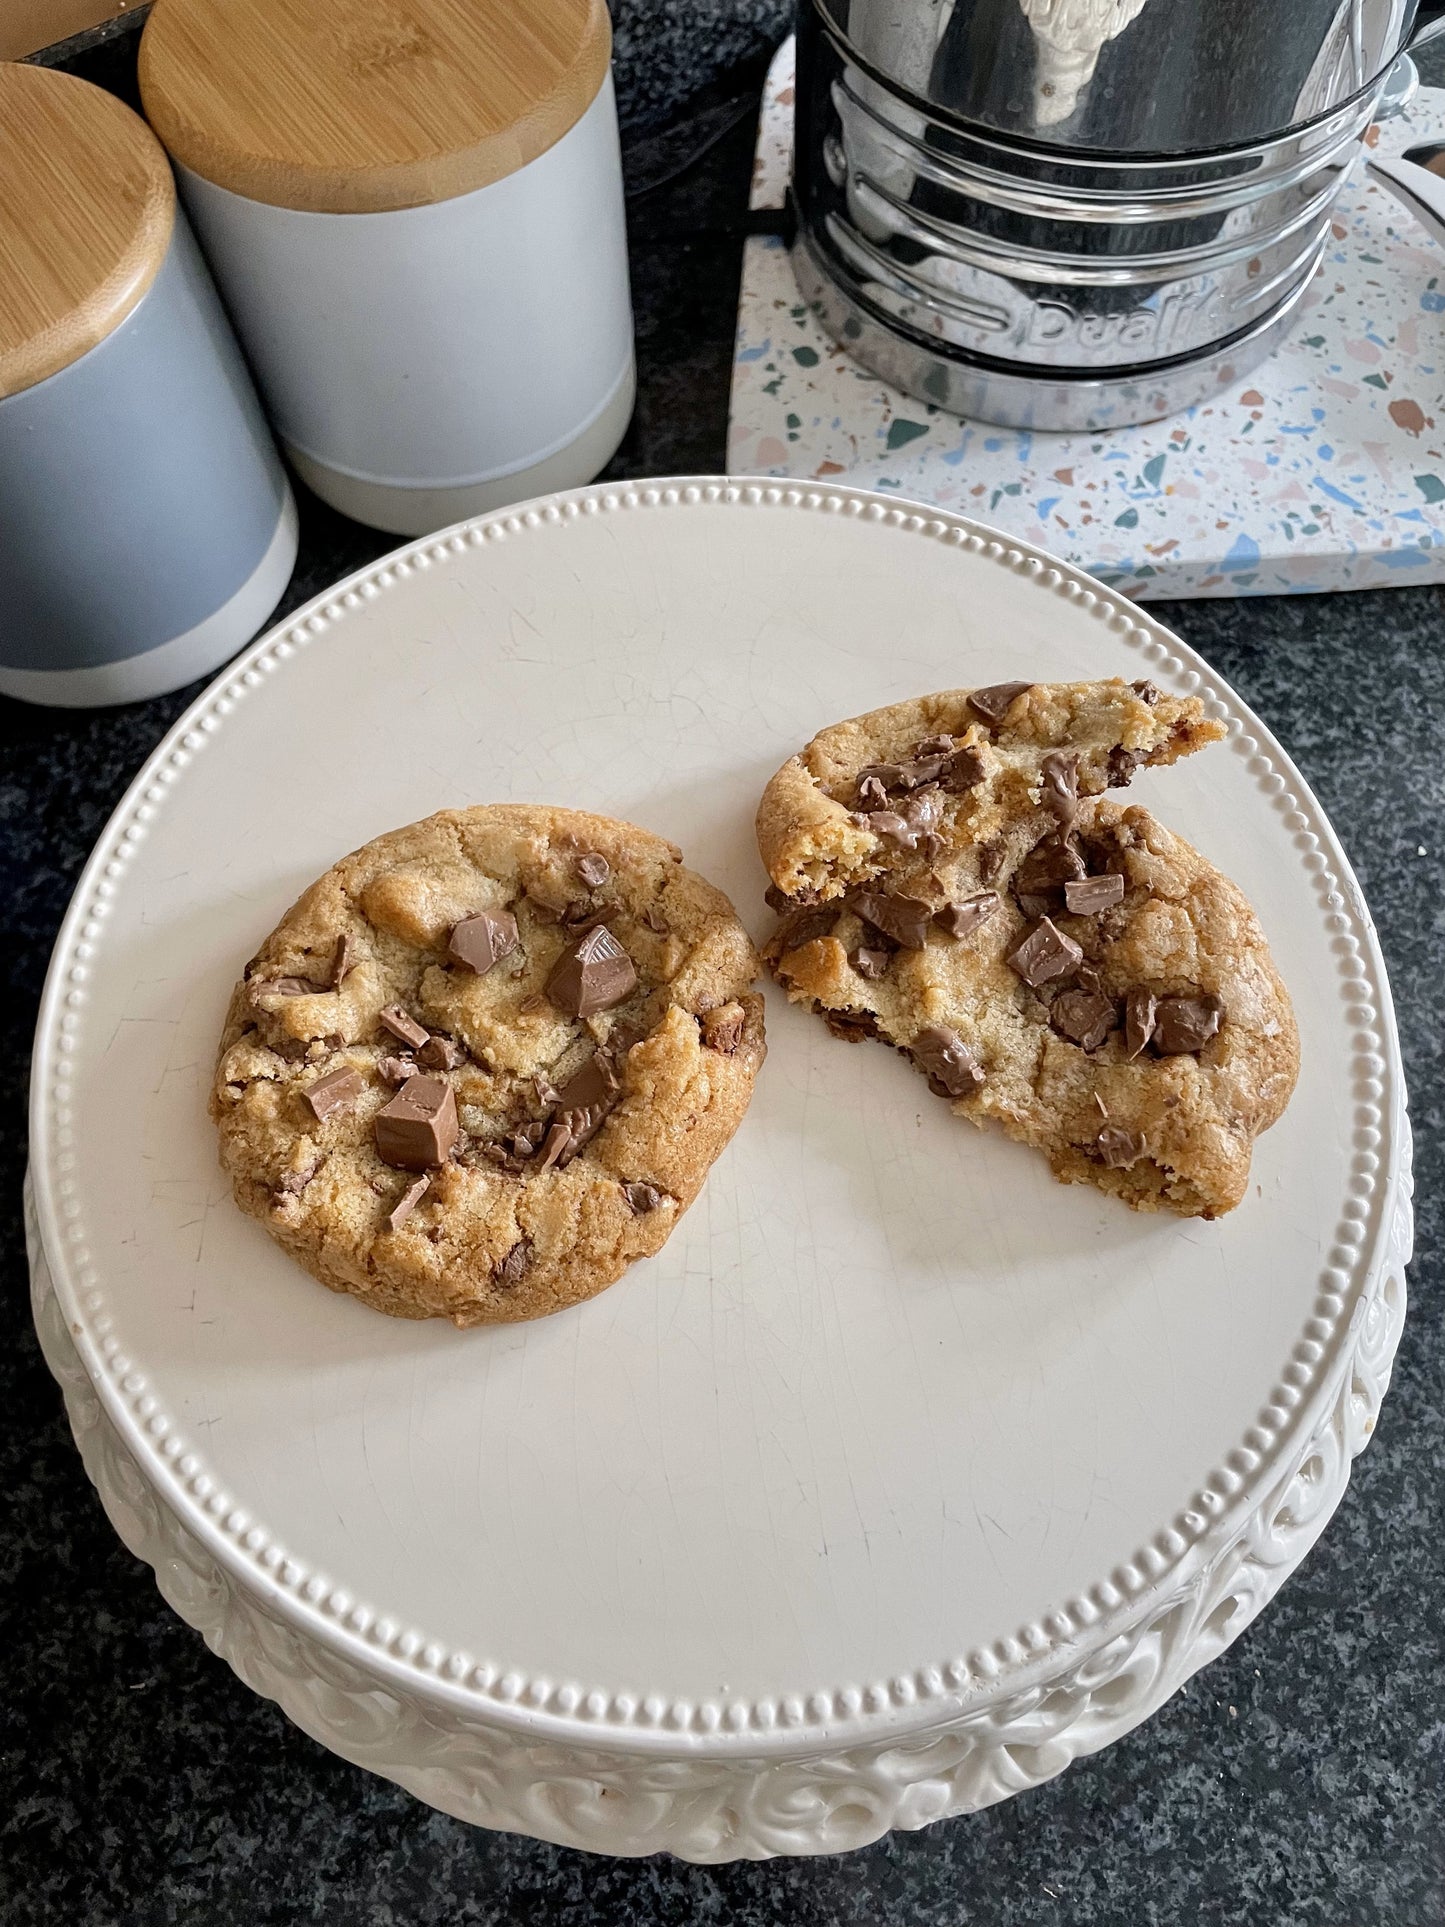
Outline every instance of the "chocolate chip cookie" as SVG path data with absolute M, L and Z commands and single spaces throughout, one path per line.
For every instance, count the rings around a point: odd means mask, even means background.
M 906 1053 L 956 1113 L 1044 1150 L 1061 1181 L 1092 1183 L 1135 1207 L 1211 1218 L 1236 1206 L 1245 1192 L 1253 1140 L 1281 1115 L 1298 1075 L 1298 1036 L 1290 1004 L 1253 911 L 1237 887 L 1145 810 L 1107 798 L 1143 765 L 1172 763 L 1224 734 L 1195 699 L 1166 697 L 1148 683 L 1005 684 L 920 698 L 826 729 L 770 781 L 758 811 L 758 840 L 782 918 L 764 954 L 792 1000 L 810 1003 L 843 1039 L 879 1038 Z
M 446 812 L 379 838 L 341 861 L 302 896 L 255 955 L 231 999 L 210 1102 L 236 1198 L 318 1280 L 398 1317 L 446 1316 L 459 1326 L 534 1318 L 592 1296 L 665 1241 L 744 1115 L 765 1049 L 757 954 L 724 894 L 682 865 L 679 850 L 658 836 L 607 818 L 545 807 L 501 805 Z

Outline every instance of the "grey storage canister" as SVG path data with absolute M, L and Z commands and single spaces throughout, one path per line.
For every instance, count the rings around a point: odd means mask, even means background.
M 0 692 L 43 703 L 80 707 L 133 700 L 168 691 L 218 667 L 260 628 L 286 587 L 297 547 L 294 501 L 224 314 L 180 210 L 165 152 L 138 116 L 101 89 L 49 69 L 0 64 Z

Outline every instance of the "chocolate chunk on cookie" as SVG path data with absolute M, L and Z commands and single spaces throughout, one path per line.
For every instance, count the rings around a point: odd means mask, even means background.
M 1124 879 L 1120 873 L 1110 872 L 1106 874 L 1067 880 L 1064 885 L 1065 908 L 1073 915 L 1095 915 L 1122 902 L 1124 894 Z
M 625 1001 L 637 987 L 638 977 L 629 954 L 604 922 L 588 928 L 581 936 L 568 943 L 554 965 L 546 981 L 546 995 L 572 1017 L 590 1018 Z
M 375 1116 L 374 1131 L 376 1150 L 384 1162 L 396 1167 L 414 1170 L 428 1170 L 444 1164 L 460 1136 L 455 1091 L 443 1078 L 418 1074 L 409 1078 Z
M 955 939 L 968 937 L 992 917 L 1001 907 L 1001 900 L 994 890 L 980 890 L 956 902 L 946 902 L 943 907 L 934 913 L 934 920 L 940 929 Z
M 927 900 L 889 891 L 863 891 L 851 898 L 850 906 L 865 924 L 905 948 L 919 950 L 925 946 L 932 909 Z
M 664 1242 L 744 1114 L 765 1050 L 761 999 L 750 989 L 759 961 L 727 898 L 684 866 L 674 845 L 625 823 L 563 810 L 501 805 L 445 813 L 384 836 L 344 859 L 308 890 L 267 939 L 232 998 L 211 1097 L 223 1162 L 238 1201 L 320 1282 L 399 1317 L 445 1316 L 460 1326 L 532 1318 L 591 1297 Z
M 1037 990 L 1046 983 L 1073 975 L 1084 958 L 1082 949 L 1073 939 L 1060 931 L 1046 915 L 1028 930 L 1005 959 L 1009 966 L 1029 988 Z
M 946 1027 L 930 1026 L 916 1035 L 910 1047 L 913 1060 L 928 1078 L 931 1086 L 944 1095 L 956 1098 L 974 1090 L 983 1083 L 985 1074 L 977 1054 L 956 1032 Z
M 517 949 L 519 941 L 517 920 L 510 912 L 482 910 L 457 922 L 450 933 L 447 953 L 449 957 L 480 975 L 484 975 Z
M 1253 1139 L 1280 1115 L 1297 1077 L 1298 1041 L 1290 1003 L 1251 907 L 1228 880 L 1145 811 L 1107 797 L 1137 767 L 1170 763 L 1223 735 L 1196 699 L 1169 696 L 1152 684 L 1018 684 L 926 697 L 825 729 L 769 783 L 758 813 L 759 846 L 777 892 L 789 903 L 807 897 L 814 941 L 797 945 L 786 922 L 764 951 L 777 980 L 848 1040 L 872 1035 L 906 1053 L 962 1118 L 998 1126 L 1044 1152 L 1062 1181 L 1093 1183 L 1135 1207 L 1215 1217 L 1244 1196 Z M 909 845 L 878 819 L 926 805 L 932 843 Z M 953 791 L 929 772 L 966 752 L 980 765 L 976 779 Z
M 364 1084 L 360 1076 L 348 1066 L 322 1076 L 306 1087 L 302 1094 L 304 1101 L 317 1121 L 323 1122 L 331 1116 L 350 1107 L 363 1094 Z

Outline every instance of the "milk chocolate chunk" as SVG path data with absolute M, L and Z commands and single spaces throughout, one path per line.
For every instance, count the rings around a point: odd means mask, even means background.
M 656 1209 L 663 1203 L 666 1195 L 659 1187 L 644 1181 L 636 1181 L 623 1184 L 624 1197 L 635 1215 L 643 1215 Z
M 429 1041 L 430 1033 L 398 1004 L 393 1004 L 384 1008 L 379 1015 L 379 1022 L 388 1032 L 402 1043 L 417 1050 Z
M 1088 1051 L 1097 1050 L 1117 1024 L 1117 1014 L 1113 1001 L 1095 991 L 1069 988 L 1054 999 L 1050 1007 L 1050 1024 L 1063 1036 Z
M 1153 1037 L 1156 1026 L 1156 1000 L 1152 992 L 1141 986 L 1134 986 L 1127 992 L 1125 1006 L 1125 1039 L 1127 1055 L 1131 1060 L 1138 1057 Z
M 891 791 L 904 787 L 904 766 L 899 763 L 884 763 L 866 766 L 859 771 L 857 779 L 858 789 L 860 796 L 866 787 L 871 795 L 880 789 L 885 795 Z
M 835 926 L 840 908 L 834 905 L 807 910 L 796 914 L 791 922 L 786 925 L 781 947 L 782 953 L 786 954 L 830 934 Z
M 350 933 L 342 933 L 337 941 L 330 970 L 330 985 L 334 988 L 339 987 L 356 963 L 355 948 Z
M 866 980 L 876 980 L 886 973 L 892 954 L 885 949 L 859 946 L 849 953 L 849 962 L 854 971 Z
M 973 691 L 968 698 L 969 705 L 989 724 L 995 726 L 1002 721 L 1015 700 L 1022 694 L 1034 686 L 1031 682 L 1006 682 Z
M 952 736 L 930 736 L 924 739 L 904 765 L 904 789 L 919 790 L 929 782 L 937 782 L 949 790 L 969 790 L 983 774 L 983 759 L 977 750 L 960 750 Z M 976 765 L 977 773 L 969 775 Z
M 555 1096 L 560 1112 L 597 1110 L 600 1114 L 597 1122 L 620 1100 L 620 1085 L 608 1054 L 598 1050 L 565 1083 Z
M 453 1088 L 439 1076 L 412 1076 L 374 1118 L 377 1153 L 384 1161 L 396 1167 L 420 1171 L 443 1165 L 461 1134 Z
M 560 1162 L 565 1167 L 595 1135 L 619 1099 L 615 1093 L 603 1102 L 589 1107 L 562 1110 L 557 1120 L 568 1130 L 569 1139 Z
M 937 753 L 929 755 L 916 755 L 902 766 L 900 788 L 905 792 L 911 792 L 938 783 L 945 764 L 945 757 Z
M 1160 690 L 1149 678 L 1134 681 L 1131 686 L 1142 701 L 1151 707 L 1159 700 Z
M 860 891 L 849 899 L 849 904 L 859 917 L 905 948 L 921 950 L 925 947 L 928 929 L 932 914 L 931 906 L 921 900 L 893 892 Z
M 1039 801 L 1057 820 L 1065 833 L 1073 823 L 1078 803 L 1078 759 L 1076 755 L 1060 751 L 1050 751 L 1043 756 L 1041 764 L 1042 775 Z
M 954 792 L 974 786 L 983 776 L 983 761 L 975 748 L 959 748 L 951 735 L 938 735 L 919 742 L 910 757 L 902 762 L 867 766 L 858 773 L 856 808 L 864 813 L 885 807 L 888 793 L 908 793 L 938 782 Z
M 322 994 L 328 987 L 310 979 L 291 975 L 271 979 L 253 979 L 249 988 L 249 998 L 253 1006 L 259 997 L 269 994 L 289 997 Z
M 277 1202 L 286 1197 L 299 1195 L 316 1174 L 324 1160 L 319 1156 L 313 1156 L 299 1166 L 295 1166 L 283 1174 L 276 1187 L 275 1198 Z
M 448 946 L 448 956 L 479 974 L 483 975 L 518 948 L 519 934 L 515 917 L 508 911 L 495 912 L 484 910 L 457 923 L 452 930 Z
M 934 785 L 939 781 L 946 759 L 943 753 L 936 751 L 929 754 L 916 754 L 902 766 L 902 787 L 909 792 Z
M 387 1055 L 378 1061 L 378 1073 L 384 1081 L 394 1086 L 399 1086 L 416 1073 L 416 1060 L 408 1054 Z
M 878 1025 L 872 1013 L 864 1011 L 832 1011 L 824 1009 L 821 1013 L 830 1032 L 843 1041 L 853 1043 L 878 1037 Z
M 732 1002 L 704 1013 L 700 1019 L 704 1047 L 723 1054 L 731 1054 L 736 1051 L 743 1037 L 745 1021 L 745 1012 L 740 1004 Z
M 1082 948 L 1060 930 L 1046 916 L 1041 918 L 1005 960 L 1026 984 L 1035 989 L 1051 980 L 1071 974 L 1083 960 Z
M 413 1182 L 403 1193 L 389 1214 L 387 1222 L 391 1231 L 396 1231 L 410 1216 L 431 1186 L 431 1176 L 424 1175 Z
M 616 1021 L 610 1029 L 607 1042 L 607 1048 L 614 1062 L 618 1057 L 627 1055 L 635 1045 L 650 1035 L 653 1025 L 646 1017 L 635 1015 L 627 1019 Z
M 936 790 L 910 797 L 901 813 L 893 810 L 876 810 L 866 818 L 867 826 L 877 834 L 894 842 L 902 849 L 915 850 L 931 835 L 942 814 L 943 805 L 941 796 Z
M 589 889 L 596 889 L 605 884 L 611 874 L 611 867 L 607 859 L 597 852 L 584 852 L 577 860 L 577 870 L 580 877 Z
M 1110 750 L 1107 762 L 1107 786 L 1112 787 L 1123 787 L 1128 785 L 1138 767 L 1147 761 L 1147 751 L 1140 749 L 1128 749 L 1119 744 Z
M 540 1119 L 524 1126 L 505 1140 L 497 1139 L 482 1141 L 474 1144 L 469 1154 L 470 1162 L 479 1157 L 512 1175 L 519 1175 L 533 1156 L 546 1134 L 548 1125 Z
M 452 1039 L 440 1033 L 434 1033 L 417 1053 L 417 1062 L 424 1069 L 436 1071 L 448 1071 L 458 1068 L 467 1061 L 467 1052 Z
M 523 1161 L 511 1154 L 503 1143 L 497 1140 L 488 1140 L 475 1143 L 470 1154 L 470 1162 L 475 1164 L 479 1158 L 514 1176 L 521 1172 Z
M 1147 1144 L 1143 1137 L 1120 1126 L 1108 1125 L 1100 1131 L 1095 1141 L 1095 1147 L 1105 1164 L 1114 1169 L 1128 1168 L 1137 1162 L 1146 1154 Z
M 321 1121 L 350 1108 L 361 1095 L 364 1087 L 363 1081 L 354 1069 L 345 1068 L 330 1073 L 314 1081 L 301 1095 L 317 1120 Z
M 775 885 L 770 883 L 764 892 L 764 902 L 777 913 L 781 914 L 796 907 L 795 903 Z M 654 927 L 649 918 L 649 928 Z
M 565 1168 L 597 1132 L 622 1095 L 607 1055 L 599 1050 L 558 1092 L 558 1108 L 550 1122 L 532 1127 L 527 1136 L 531 1146 L 541 1143 L 542 1159 L 540 1169 Z M 521 1139 L 513 1138 L 514 1148 L 520 1149 Z
M 991 918 L 1001 908 L 1001 900 L 996 892 L 990 890 L 977 892 L 959 901 L 946 904 L 935 915 L 934 921 L 949 935 L 958 940 L 969 936 Z
M 943 790 L 953 794 L 961 794 L 975 787 L 983 780 L 985 769 L 983 757 L 976 747 L 964 746 L 953 751 L 944 758 L 937 778 Z
M 528 1267 L 532 1248 L 532 1239 L 524 1235 L 514 1244 L 500 1263 L 494 1267 L 493 1277 L 496 1285 L 508 1289 L 519 1281 Z
M 1064 908 L 1064 888 L 1069 881 L 1083 878 L 1086 870 L 1084 861 L 1072 838 L 1053 833 L 1041 839 L 1024 857 L 1013 874 L 1012 891 L 1022 913 L 1033 920 Z
M 980 876 L 986 881 L 993 881 L 1003 868 L 1007 859 L 1007 844 L 1002 837 L 995 835 L 984 840 L 978 847 L 977 858 Z
M 1172 996 L 1158 999 L 1153 1046 L 1162 1055 L 1194 1053 L 1202 1049 L 1218 1032 L 1223 1014 L 1223 1003 L 1216 997 L 1202 993 L 1189 996 Z
M 622 1003 L 637 988 L 638 978 L 630 957 L 605 923 L 596 925 L 569 943 L 549 973 L 545 992 L 552 1002 L 573 1017 L 585 1019 Z
M 938 1093 L 952 1098 L 964 1095 L 979 1087 L 985 1080 L 985 1073 L 974 1050 L 950 1027 L 928 1027 L 915 1037 L 910 1049 L 914 1061 L 927 1076 L 931 1087 Z
M 1081 915 L 1095 915 L 1120 903 L 1125 893 L 1125 880 L 1122 874 L 1115 872 L 1066 881 L 1064 887 L 1066 907 L 1070 913 Z
M 565 1159 L 569 1160 L 575 1149 L 574 1134 L 568 1116 L 563 1116 L 550 1126 L 542 1148 L 542 1161 L 539 1168 L 544 1172 L 561 1163 Z

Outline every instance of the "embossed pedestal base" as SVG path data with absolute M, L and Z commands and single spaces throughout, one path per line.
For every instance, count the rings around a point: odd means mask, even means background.
M 27 1181 L 26 1221 L 35 1323 L 48 1365 L 62 1388 L 73 1434 L 110 1521 L 130 1551 L 151 1566 L 166 1601 L 253 1690 L 275 1701 L 297 1726 L 339 1756 L 397 1783 L 423 1801 L 461 1820 L 599 1853 L 639 1856 L 664 1850 L 698 1863 L 838 1852 L 868 1844 L 886 1833 L 981 1809 L 1048 1780 L 1141 1722 L 1240 1634 L 1307 1554 L 1344 1494 L 1352 1463 L 1373 1432 L 1403 1322 L 1412 1219 L 1407 1189 L 1397 1201 L 1389 1256 L 1357 1327 L 1355 1346 L 1318 1426 L 1222 1549 L 1149 1600 L 1134 1627 L 1031 1689 L 983 1705 L 925 1734 L 795 1759 L 652 1755 L 541 1743 L 396 1690 L 282 1621 L 225 1573 L 152 1487 L 106 1415 L 75 1351 L 54 1291 Z

